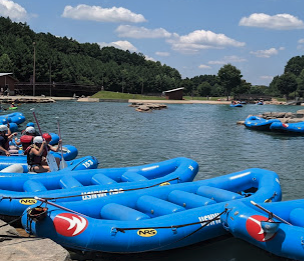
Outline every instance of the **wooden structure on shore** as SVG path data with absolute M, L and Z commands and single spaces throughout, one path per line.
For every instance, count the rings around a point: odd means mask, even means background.
M 2 95 L 6 94 L 10 95 L 14 95 L 15 93 L 15 86 L 18 81 L 18 80 L 13 77 L 12 74 L 13 73 L 0 73 L 0 94 Z
M 173 100 L 182 100 L 183 98 L 183 91 L 184 87 L 179 87 L 181 88 L 178 88 L 162 92 L 165 94 L 166 98 L 166 99 Z

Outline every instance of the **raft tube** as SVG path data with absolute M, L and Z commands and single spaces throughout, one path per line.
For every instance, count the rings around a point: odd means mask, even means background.
M 271 119 L 267 120 L 263 118 L 256 116 L 251 116 L 247 117 L 244 123 L 244 125 L 248 128 L 253 130 L 264 131 L 270 131 L 270 126 L 275 122 L 279 122 L 280 124 L 280 120 L 276 119 Z
M 8 157 L 4 155 L 0 155 L 0 170 L 1 170 L 10 166 L 11 165 L 16 164 L 20 164 L 23 166 L 25 174 L 27 171 L 28 173 L 27 156 L 23 154 L 23 150 L 22 150 L 17 151 L 16 149 L 16 154 L 13 154 L 9 157 Z M 64 146 L 63 147 L 63 156 L 65 160 L 66 161 L 70 161 L 76 158 L 78 154 L 78 152 L 77 148 L 71 145 L 66 145 Z M 50 151 L 50 153 L 54 155 L 56 157 L 61 159 L 61 152 L 56 152 Z
M 304 133 L 304 122 L 294 123 L 289 123 L 275 122 L 270 125 L 270 130 L 274 132 L 287 133 L 292 134 L 296 134 L 303 135 Z
M 29 205 L 35 203 L 34 197 L 37 196 L 45 198 L 52 198 L 54 202 L 75 201 L 87 203 L 91 201 L 95 198 L 106 197 L 121 193 L 125 195 L 128 190 L 142 189 L 147 187 L 162 186 L 189 181 L 193 180 L 198 171 L 198 165 L 195 161 L 185 158 L 176 158 L 170 160 L 139 166 L 118 168 L 65 171 L 65 169 L 48 175 L 39 174 L 35 175 L 23 174 L 0 174 L 0 214 L 10 216 L 20 216 Z M 91 166 L 94 163 L 89 161 L 80 163 L 86 168 Z M 26 204 L 21 199 L 29 199 Z
M 20 124 L 22 124 L 25 120 L 26 119 L 24 115 L 22 114 L 24 113 L 16 112 L 14 113 L 9 114 L 0 116 L 7 119 L 8 119 L 9 122 L 15 123 L 19 125 Z
M 230 210 L 222 216 L 222 221 L 225 228 L 234 236 L 248 242 L 273 254 L 278 256 L 295 260 L 304 260 L 303 238 L 304 232 L 304 199 L 280 202 L 256 204 L 251 204 L 248 202 L 232 202 L 226 207 Z
M 39 237 L 45 237 L 49 238 L 65 247 L 87 251 L 99 251 L 121 253 L 129 253 L 149 251 L 160 251 L 182 247 L 211 239 L 227 234 L 220 221 L 219 217 L 225 213 L 227 203 L 240 201 L 245 202 L 252 200 L 260 202 L 267 200 L 277 201 L 281 199 L 281 189 L 278 176 L 275 172 L 262 169 L 254 168 L 210 179 L 165 186 L 161 186 L 117 194 L 110 197 L 102 197 L 92 200 L 64 202 L 55 202 L 56 206 L 52 205 L 54 201 L 49 204 L 41 206 L 45 215 L 41 215 L 38 219 L 33 219 L 35 211 L 40 213 L 41 208 L 32 207 L 25 211 L 22 217 L 22 224 L 27 231 Z

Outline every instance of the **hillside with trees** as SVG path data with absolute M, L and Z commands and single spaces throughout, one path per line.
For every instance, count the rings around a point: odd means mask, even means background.
M 49 33 L 36 33 L 25 23 L 12 22 L 9 18 L 0 17 L 0 72 L 12 72 L 14 77 L 21 82 L 29 82 L 33 74 L 33 58 L 35 49 L 35 76 L 36 82 L 55 82 L 103 87 L 103 90 L 136 94 L 159 94 L 167 90 L 183 87 L 186 95 L 193 96 L 226 96 L 242 94 L 252 94 L 280 96 L 304 95 L 304 57 L 294 57 L 286 64 L 284 75 L 275 77 L 269 86 L 253 86 L 244 80 L 240 70 L 230 64 L 226 64 L 219 70 L 217 75 L 203 75 L 182 79 L 181 75 L 176 69 L 156 61 L 146 60 L 144 54 L 126 51 L 111 47 L 101 47 L 96 43 L 79 43 L 71 38 L 55 36 Z

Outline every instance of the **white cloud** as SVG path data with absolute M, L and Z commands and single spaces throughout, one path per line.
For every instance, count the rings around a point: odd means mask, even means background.
M 129 50 L 131 52 L 136 52 L 137 50 L 137 48 L 129 42 L 127 41 L 118 41 L 114 42 L 108 43 L 101 42 L 103 43 L 98 43 L 102 49 L 102 47 L 104 47 L 108 46 L 112 46 L 119 49 L 126 50 L 124 51 Z
M 241 47 L 245 46 L 245 42 L 239 42 L 235 40 L 230 38 L 223 34 L 217 34 L 211 31 L 200 30 L 196 30 L 187 35 L 179 36 L 175 34 L 169 39 L 166 41 L 172 45 L 172 49 L 180 52 L 189 53 L 196 53 L 203 49 L 222 49 L 229 46 L 236 47 Z
M 300 44 L 304 44 L 304 39 L 302 38 L 303 39 L 299 39 L 298 42 Z
M 272 16 L 262 13 L 255 13 L 253 14 L 252 14 L 248 17 L 244 17 L 240 20 L 239 25 L 241 26 L 258 27 L 271 29 L 278 30 L 285 30 L 302 29 L 304 28 L 304 24 L 302 20 L 301 20 L 296 17 L 289 14 L 279 14 Z
M 273 78 L 273 76 L 260 76 L 259 78 L 263 80 L 272 80 Z
M 202 64 L 198 66 L 200 69 L 211 69 L 211 67 L 207 65 Z
M 162 28 L 154 29 L 148 29 L 144 27 L 139 27 L 127 25 L 121 25 L 116 29 L 116 33 L 117 31 L 119 37 L 125 37 L 141 39 L 144 38 L 166 38 L 171 37 L 172 34 Z
M 6 17 L 10 17 L 11 20 L 18 21 L 24 21 L 26 20 L 28 16 L 27 12 L 23 7 L 18 4 L 8 0 L 0 0 L 0 16 Z
M 214 60 L 216 61 L 209 61 L 208 64 L 216 65 L 220 65 L 228 63 L 227 62 L 223 60 L 216 60 L 218 61 Z
M 246 59 L 238 56 L 233 55 L 231 56 L 224 56 L 224 60 L 227 62 L 232 62 L 236 63 L 248 61 Z
M 145 59 L 151 61 L 155 61 L 153 62 L 157 61 L 153 58 L 146 55 L 145 54 Z
M 270 58 L 270 57 L 278 54 L 278 50 L 275 48 L 271 48 L 267 50 L 265 50 L 251 51 L 250 53 L 256 56 L 257 57 L 266 58 Z M 282 47 L 280 48 L 279 49 L 279 50 L 283 50 L 286 48 Z
M 170 53 L 166 52 L 155 52 L 156 55 L 165 57 L 170 56 Z
M 233 55 L 231 56 L 223 56 L 225 57 L 221 60 L 213 61 L 209 61 L 208 64 L 221 65 L 229 63 L 237 63 L 244 62 L 248 61 L 244 58 Z
M 81 4 L 75 7 L 69 6 L 65 6 L 62 17 L 69 18 L 77 20 L 91 20 L 99 22 L 111 22 L 115 23 L 120 22 L 129 22 L 134 23 L 147 22 L 143 15 L 134 13 L 127 9 L 121 7 L 103 8 L 100 6 L 92 6 Z

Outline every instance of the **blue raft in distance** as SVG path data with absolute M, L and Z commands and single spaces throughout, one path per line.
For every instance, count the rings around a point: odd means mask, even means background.
M 248 242 L 273 254 L 278 256 L 295 260 L 304 260 L 303 238 L 304 236 L 304 199 L 299 199 L 297 200 L 258 204 L 259 206 L 251 204 L 248 202 L 232 202 L 226 207 L 230 210 L 226 214 L 222 216 L 222 222 L 226 229 L 234 236 Z M 263 209 L 259 208 L 260 205 Z
M 182 247 L 228 234 L 220 222 L 220 216 L 225 213 L 227 203 L 236 201 L 247 202 L 251 200 L 262 203 L 266 200 L 276 201 L 281 200 L 281 189 L 278 176 L 275 172 L 254 168 L 205 180 L 169 185 L 131 191 L 127 193 L 114 195 L 110 197 L 102 197 L 91 200 L 54 203 L 47 200 L 48 204 L 29 208 L 22 217 L 22 223 L 25 229 L 37 236 L 49 238 L 65 247 L 87 251 L 97 251 L 127 253 L 150 251 L 160 251 Z M 45 200 L 37 198 L 35 199 L 45 202 Z
M 24 115 L 22 115 L 24 114 L 19 112 L 16 112 L 12 113 L 4 115 L 0 115 L 0 122 L 2 122 L 2 124 L 6 124 L 8 122 L 4 122 L 4 120 L 8 121 L 10 123 L 16 123 L 18 125 L 22 124 L 25 120 L 26 119 Z
M 230 104 L 230 107 L 243 107 L 243 105 L 239 103 L 240 104 Z
M 0 214 L 8 216 L 20 216 L 28 206 L 37 202 L 34 198 L 36 196 L 44 198 L 52 198 L 52 202 L 77 201 L 87 204 L 96 198 L 106 197 L 109 198 L 113 195 L 119 194 L 128 195 L 127 191 L 138 190 L 144 191 L 144 188 L 158 186 L 164 186 L 176 183 L 187 182 L 193 180 L 198 171 L 198 163 L 188 158 L 181 157 L 173 159 L 146 165 L 130 167 L 81 170 L 65 171 L 64 170 L 45 175 L 39 174 L 35 175 L 19 174 L 0 174 Z M 88 161 L 81 163 L 83 166 L 89 168 L 92 163 Z
M 244 124 L 247 128 L 254 130 L 263 131 L 268 131 L 270 130 L 270 126 L 275 122 L 280 122 L 280 120 L 276 119 L 271 119 L 267 120 L 263 118 L 256 116 L 250 116 L 246 118 Z

